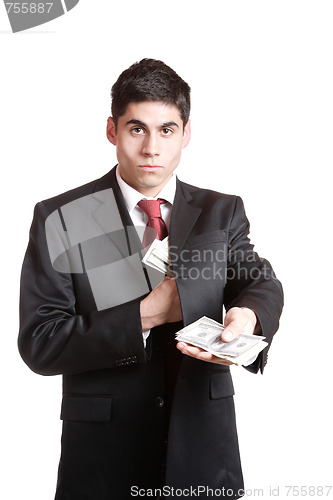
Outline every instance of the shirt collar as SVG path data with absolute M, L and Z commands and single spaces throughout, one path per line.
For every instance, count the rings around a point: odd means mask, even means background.
M 124 197 L 127 208 L 130 214 L 141 199 L 156 199 L 161 198 L 165 200 L 171 204 L 173 204 L 176 191 L 176 176 L 173 174 L 170 179 L 167 183 L 158 194 L 155 198 L 145 196 L 141 193 L 130 186 L 122 179 L 120 175 L 118 166 L 117 165 L 116 174 L 117 182 Z

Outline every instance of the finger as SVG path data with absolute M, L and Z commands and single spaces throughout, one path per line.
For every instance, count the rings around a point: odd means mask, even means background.
M 230 342 L 239 336 L 244 330 L 244 325 L 236 321 L 231 321 L 226 327 L 222 333 L 221 337 L 224 342 Z
M 238 337 L 241 333 L 248 334 L 253 334 L 257 323 L 257 317 L 253 310 L 246 308 L 232 307 L 227 313 L 224 320 L 225 329 L 221 336 L 223 341 L 229 342 Z
M 183 342 L 179 342 L 176 347 L 185 355 L 187 355 L 199 360 L 207 362 L 229 366 L 233 364 L 232 362 L 223 359 L 215 356 L 212 354 L 200 348 L 187 344 Z
M 194 357 L 203 356 L 207 358 L 208 360 L 212 356 L 211 353 L 209 353 L 198 347 L 194 346 L 188 344 L 183 342 L 179 342 L 176 347 L 184 354 L 190 355 L 190 356 Z

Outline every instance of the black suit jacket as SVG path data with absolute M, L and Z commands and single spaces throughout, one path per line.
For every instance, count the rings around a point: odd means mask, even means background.
M 62 448 L 56 498 L 60 500 L 128 499 L 135 488 L 158 488 L 161 484 L 161 465 L 165 459 L 165 484 L 174 488 L 207 487 L 232 489 L 237 498 L 242 481 L 233 403 L 233 387 L 229 368 L 202 362 L 180 354 L 175 348 L 174 333 L 183 324 L 165 325 L 151 331 L 146 349 L 143 344 L 139 309 L 141 300 L 158 281 L 141 263 L 141 243 L 136 236 L 113 170 L 102 178 L 59 196 L 39 203 L 36 207 L 22 273 L 21 288 L 19 349 L 24 360 L 33 371 L 45 375 L 62 374 L 64 391 L 61 415 L 63 422 Z M 282 289 L 269 264 L 254 252 L 248 238 L 249 226 L 240 198 L 194 187 L 178 181 L 170 225 L 170 249 L 185 325 L 205 315 L 222 322 L 222 307 L 244 306 L 254 309 L 269 345 L 248 369 L 254 372 L 264 369 L 270 344 L 277 328 L 282 307 Z M 175 385 L 169 375 L 173 370 L 176 376 Z M 127 276 L 125 284 L 120 278 L 122 271 Z M 179 372 L 169 368 L 179 363 Z M 207 493 L 202 491 L 200 497 L 206 498 Z M 170 385 L 174 396 L 170 401 Z

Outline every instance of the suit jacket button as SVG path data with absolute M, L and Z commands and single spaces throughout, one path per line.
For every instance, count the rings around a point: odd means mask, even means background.
M 164 405 L 164 399 L 161 397 L 157 397 L 155 401 L 157 407 L 162 408 Z

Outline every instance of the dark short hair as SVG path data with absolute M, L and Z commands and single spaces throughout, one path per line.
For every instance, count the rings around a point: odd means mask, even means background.
M 112 101 L 111 113 L 116 127 L 117 127 L 118 118 L 126 113 L 127 106 L 132 102 L 157 101 L 161 101 L 169 105 L 175 105 L 178 109 L 183 122 L 184 128 L 188 121 L 190 113 L 190 87 L 174 70 L 161 61 L 153 59 L 145 59 L 135 63 L 122 72 L 118 79 L 112 87 L 111 93 Z

